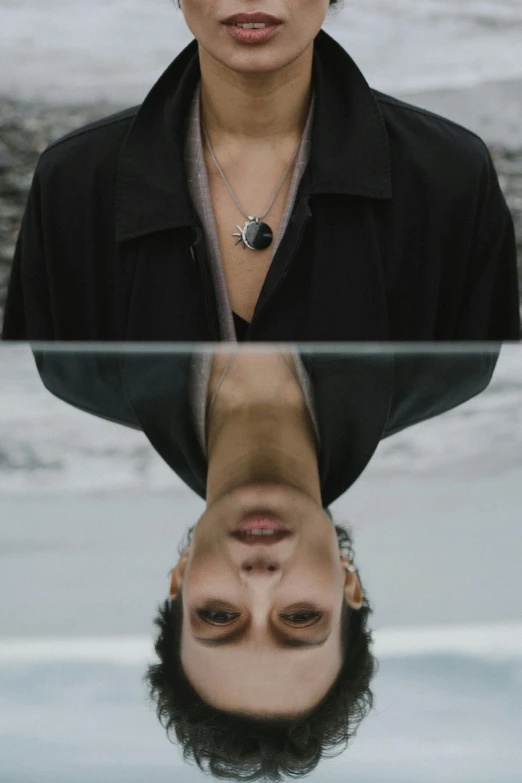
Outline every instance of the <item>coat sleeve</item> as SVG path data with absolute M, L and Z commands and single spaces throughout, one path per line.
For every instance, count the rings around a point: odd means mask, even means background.
M 478 340 L 491 341 L 520 340 L 521 335 L 520 312 L 520 296 L 517 265 L 517 251 L 513 220 L 500 187 L 492 159 L 488 151 L 481 181 L 481 189 L 476 217 L 471 257 L 469 263 L 454 336 L 455 340 Z
M 500 354 L 501 345 L 494 346 L 481 346 L 467 351 L 463 348 L 451 352 L 434 350 L 399 354 L 395 355 L 394 368 L 394 391 L 383 438 L 396 433 L 408 427 L 444 413 L 460 405 L 480 393 L 489 385 Z
M 54 340 L 52 320 L 51 302 L 44 248 L 39 170 L 37 166 L 30 189 L 16 244 L 8 289 L 2 332 L 2 340 Z

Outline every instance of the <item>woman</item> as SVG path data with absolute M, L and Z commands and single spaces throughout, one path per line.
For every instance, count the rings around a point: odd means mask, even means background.
M 16 249 L 3 330 L 3 339 L 82 340 L 266 341 L 437 340 L 518 340 L 520 324 L 513 224 L 487 149 L 474 134 L 449 121 L 371 90 L 346 51 L 321 29 L 330 3 L 318 0 L 183 0 L 181 10 L 196 39 L 174 59 L 142 104 L 75 131 L 51 145 L 39 159 Z

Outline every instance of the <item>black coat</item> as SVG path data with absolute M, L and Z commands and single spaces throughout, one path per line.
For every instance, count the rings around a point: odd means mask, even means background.
M 311 381 L 320 436 L 318 463 L 323 505 L 327 506 L 345 492 L 363 472 L 381 440 L 407 427 L 447 411 L 481 392 L 489 384 L 498 356 L 499 346 L 477 346 L 474 352 L 438 353 L 417 350 L 409 355 L 390 349 L 373 352 L 373 345 L 365 355 L 301 353 L 301 357 Z M 106 354 L 56 351 L 38 349 L 35 353 L 40 374 L 45 385 L 56 396 L 87 412 L 143 431 L 155 449 L 179 477 L 202 498 L 206 496 L 207 459 L 201 449 L 192 415 L 189 386 L 191 353 L 174 353 L 166 346 L 162 354 L 140 353 L 131 345 L 123 353 L 112 347 Z
M 268 272 L 246 338 L 250 341 L 518 340 L 520 325 L 514 229 L 489 153 L 480 138 L 455 123 L 370 89 L 346 51 L 322 30 L 315 39 L 312 77 L 316 95 L 310 162 L 300 184 L 292 217 Z M 217 310 L 202 228 L 188 193 L 183 153 L 187 113 L 200 72 L 197 41 L 191 42 L 170 65 L 141 104 L 77 130 L 49 146 L 39 158 L 17 244 L 4 321 L 3 339 L 68 340 L 219 341 Z

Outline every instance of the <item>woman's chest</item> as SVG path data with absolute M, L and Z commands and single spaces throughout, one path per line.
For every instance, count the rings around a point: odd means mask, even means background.
M 289 177 L 283 184 L 274 203 L 265 217 L 259 220 L 268 224 L 272 232 L 272 241 L 267 248 L 260 250 L 253 250 L 247 247 L 239 235 L 244 228 L 248 219 L 239 210 L 222 180 L 213 176 L 209 178 L 209 188 L 216 225 L 217 236 L 226 283 L 232 311 L 250 322 L 272 260 L 276 241 L 283 217 L 289 193 L 290 185 Z M 242 208 L 248 215 L 259 216 L 265 212 L 277 188 L 277 182 L 273 184 L 277 172 L 267 172 L 263 183 L 260 172 L 256 176 L 250 175 L 249 182 L 237 187 L 238 193 L 236 197 Z

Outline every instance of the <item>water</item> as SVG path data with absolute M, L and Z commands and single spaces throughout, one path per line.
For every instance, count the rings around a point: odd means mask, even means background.
M 87 4 L 81 0 L 23 0 L 0 0 L 1 94 L 28 101 L 41 100 L 59 103 L 101 101 L 129 104 L 140 102 L 165 68 L 192 38 L 181 13 L 170 0 L 92 0 Z M 517 0 L 367 0 L 359 3 L 349 0 L 344 7 L 328 15 L 325 27 L 352 55 L 374 87 L 392 93 L 451 87 L 465 87 L 522 78 L 522 4 Z

